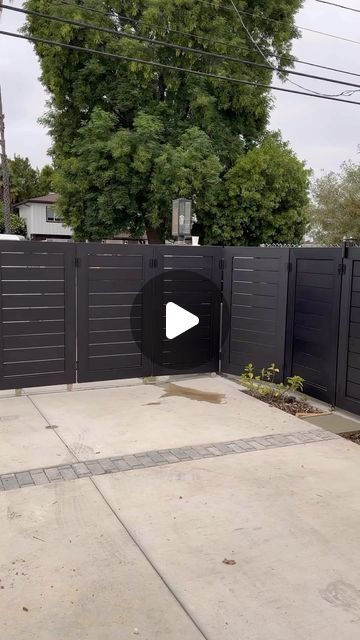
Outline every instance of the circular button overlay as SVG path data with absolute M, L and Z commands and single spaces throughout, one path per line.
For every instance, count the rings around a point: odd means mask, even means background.
M 228 317 L 228 307 L 225 301 L 221 301 L 221 287 L 198 271 L 168 269 L 148 280 L 136 296 L 131 311 L 131 329 L 134 341 L 138 343 L 143 355 L 157 366 L 158 372 L 174 371 L 178 372 L 217 371 L 219 358 L 221 322 L 221 313 L 223 318 L 222 327 L 222 343 L 226 340 L 229 326 Z

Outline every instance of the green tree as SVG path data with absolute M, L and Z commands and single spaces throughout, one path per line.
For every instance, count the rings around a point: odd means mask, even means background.
M 306 218 L 304 214 L 308 201 L 310 173 L 290 149 L 287 143 L 282 142 L 278 133 L 266 137 L 261 144 L 238 158 L 234 165 L 224 176 L 222 215 L 216 216 L 212 225 L 208 226 L 205 238 L 207 242 L 216 244 L 221 242 L 232 245 L 257 245 L 263 243 L 297 243 L 302 240 L 306 227 Z
M 39 195 L 45 195 L 53 191 L 54 168 L 51 165 L 47 164 L 39 171 L 38 179 L 39 185 Z
M 20 218 L 20 216 L 14 213 L 15 214 L 11 214 L 10 219 L 11 233 L 26 236 L 27 231 L 26 227 L 26 223 L 24 219 Z M 4 219 L 4 210 L 3 203 L 0 202 L 0 233 L 6 233 Z
M 11 203 L 14 204 L 26 200 L 35 196 L 39 195 L 39 182 L 38 171 L 32 167 L 28 158 L 24 158 L 19 155 L 14 155 L 14 159 L 8 159 L 8 164 L 10 180 L 10 193 Z M 2 188 L 2 180 L 0 177 L 0 191 Z
M 360 239 L 360 165 L 351 162 L 347 162 L 342 165 L 341 171 L 337 173 L 331 172 L 315 181 L 312 190 L 312 202 L 310 208 L 310 230 L 316 241 L 322 244 L 338 244 L 345 238 L 351 238 Z
M 242 156 L 258 145 L 266 132 L 272 100 L 266 89 L 187 74 L 174 70 L 157 68 L 54 47 L 39 43 L 35 45 L 42 68 L 42 81 L 51 95 L 50 108 L 45 119 L 53 138 L 53 155 L 56 173 L 55 188 L 61 193 L 58 208 L 65 221 L 75 228 L 77 237 L 98 239 L 123 228 L 140 234 L 146 229 L 153 240 L 163 240 L 168 232 L 172 198 L 180 194 L 192 196 L 196 205 L 196 214 L 207 238 L 212 238 L 213 217 L 226 215 L 223 195 L 225 177 Z M 90 0 L 84 5 L 79 0 L 66 4 L 44 0 L 26 0 L 26 8 L 84 21 L 119 32 L 148 36 L 223 54 L 241 55 L 251 61 L 264 62 L 248 36 L 232 7 L 219 0 L 206 3 L 201 0 Z M 79 27 L 29 16 L 26 28 L 28 34 L 160 63 L 266 84 L 271 84 L 272 73 L 269 69 L 242 65 L 237 62 L 185 52 Z M 271 58 L 281 64 L 290 53 L 292 39 L 297 36 L 293 18 L 303 0 L 243 0 L 238 7 L 252 14 L 246 17 L 247 26 L 261 47 L 271 52 Z

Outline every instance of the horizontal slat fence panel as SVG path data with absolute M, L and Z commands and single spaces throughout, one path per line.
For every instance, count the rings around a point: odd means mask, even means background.
M 73 383 L 76 379 L 75 271 L 75 246 L 68 243 L 57 243 L 0 241 L 0 388 L 6 389 L 56 384 Z
M 78 271 L 78 381 L 83 382 L 147 376 L 151 374 L 151 361 L 143 354 L 144 342 L 149 340 L 149 328 L 151 324 L 151 299 L 144 299 L 142 289 L 150 277 L 149 265 L 153 255 L 153 248 L 148 246 L 91 243 L 77 245 Z
M 337 406 L 356 413 L 360 413 L 360 307 L 359 302 L 360 280 L 360 248 L 352 247 L 347 249 L 347 256 L 344 262 L 345 272 L 343 276 L 343 281 L 340 330 L 338 360 L 338 373 Z
M 338 333 L 341 286 L 341 249 L 333 248 L 290 249 L 290 259 L 291 269 L 289 280 L 286 368 L 286 376 L 299 375 L 305 379 L 305 392 L 317 398 L 333 403 L 335 402 Z
M 219 362 L 221 279 L 222 272 L 221 265 L 222 249 L 216 247 L 168 246 L 157 246 L 155 252 L 157 262 L 156 275 L 157 273 L 154 303 L 160 310 L 160 319 L 155 313 L 154 336 L 156 358 L 154 364 L 154 375 L 160 375 L 182 373 L 192 373 L 218 371 Z M 165 323 L 166 305 L 169 301 L 184 308 L 191 313 L 199 317 L 199 324 L 188 332 L 170 341 L 165 338 Z
M 286 309 L 289 249 L 281 248 L 225 247 L 224 252 L 225 265 L 224 278 L 224 298 L 227 304 L 228 312 L 224 313 L 223 324 L 224 333 L 229 332 L 222 349 L 222 371 L 240 375 L 247 364 L 252 363 L 258 371 L 274 362 L 280 370 L 280 377 L 282 376 L 284 364 L 285 342 Z

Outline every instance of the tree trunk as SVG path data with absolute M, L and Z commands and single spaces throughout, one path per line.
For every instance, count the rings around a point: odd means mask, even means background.
M 0 138 L 1 156 L 1 160 L 3 179 L 3 191 L 4 213 L 4 221 L 5 233 L 9 234 L 11 233 L 10 202 L 10 193 L 9 176 L 6 152 L 5 143 L 5 133 L 4 116 L 2 107 L 1 86 L 0 88 Z
M 148 228 L 146 231 L 149 244 L 164 244 L 164 241 L 162 237 L 159 229 L 152 228 Z

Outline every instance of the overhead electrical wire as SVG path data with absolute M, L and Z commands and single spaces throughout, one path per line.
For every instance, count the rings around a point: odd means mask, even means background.
M 234 1 L 235 0 L 230 0 L 230 2 L 241 23 L 242 26 L 251 42 L 256 49 L 267 63 L 269 62 L 267 57 L 258 44 L 247 27 L 238 8 Z M 337 97 L 344 95 L 348 95 L 345 91 L 337 94 L 327 94 L 323 92 L 318 92 L 314 90 L 299 84 L 287 78 L 287 82 L 291 83 L 294 86 L 318 96 Z M 355 90 L 360 91 L 359 87 Z M 311 77 L 309 74 L 307 77 Z M 304 73 L 303 76 L 306 77 Z
M 356 9 L 348 6 L 330 2 L 327 0 L 314 0 L 317 2 L 335 7 L 336 8 L 340 8 L 346 10 L 352 11 L 353 12 L 360 13 L 360 9 Z
M 202 35 L 172 29 L 168 29 L 168 32 L 179 35 L 220 45 L 239 50 L 244 50 L 248 51 L 247 47 L 242 46 L 219 40 Z M 312 62 L 302 60 L 294 56 L 283 56 L 292 62 L 296 62 L 303 65 L 343 74 L 347 75 L 351 75 L 356 77 L 360 77 L 360 73 L 319 64 Z M 84 3 L 80 5 L 70 1 L 71 0 L 52 0 L 53 4 L 63 5 L 78 9 L 82 9 L 85 11 L 94 12 L 105 17 L 109 17 L 112 15 L 106 12 L 89 6 Z M 139 25 L 142 21 L 122 15 L 116 13 L 118 18 L 133 24 Z M 265 53 L 272 57 L 276 57 L 276 53 L 264 50 Z
M 204 77 L 222 81 L 231 82 L 235 84 L 251 86 L 255 88 L 271 90 L 300 95 L 337 102 L 340 102 L 360 106 L 360 102 L 355 101 L 343 98 L 337 98 L 323 95 L 319 96 L 309 93 L 250 81 L 229 76 L 219 75 L 213 73 L 200 71 L 192 69 L 170 65 L 154 61 L 122 55 L 112 53 L 95 49 L 76 46 L 53 40 L 39 37 L 31 36 L 0 30 L 0 35 L 2 35 L 32 42 L 36 42 L 76 51 L 88 53 L 132 63 L 142 64 L 158 68 L 181 72 L 200 77 Z
M 258 68 L 263 68 L 285 74 L 289 74 L 313 79 L 355 88 L 360 91 L 360 85 L 352 83 L 322 76 L 317 76 L 297 71 L 271 65 L 266 57 L 254 41 L 245 26 L 244 26 L 249 36 L 265 60 L 266 64 L 256 62 L 241 58 L 180 45 L 166 41 L 135 34 L 123 31 L 117 31 L 113 29 L 102 27 L 85 22 L 47 14 L 41 12 L 19 8 L 6 4 L 0 3 L 0 8 L 35 17 L 71 25 L 78 27 L 108 34 L 117 37 L 143 42 L 149 43 L 156 46 L 162 46 L 173 49 L 194 54 L 242 64 Z M 300 85 L 292 83 L 299 88 L 317 93 Z M 332 94 L 333 98 L 343 94 Z M 329 95 L 322 93 L 320 95 Z

